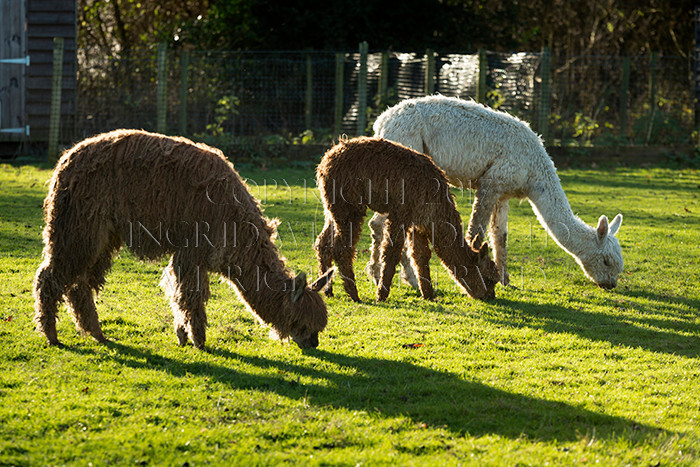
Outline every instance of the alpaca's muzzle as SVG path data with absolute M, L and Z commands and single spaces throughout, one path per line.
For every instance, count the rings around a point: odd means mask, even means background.
M 608 290 L 616 288 L 617 284 L 617 279 L 612 279 L 612 280 L 604 282 L 597 283 L 598 286 L 604 289 L 608 289 Z
M 300 349 L 304 349 L 315 348 L 318 346 L 319 342 L 318 338 L 318 334 L 319 333 L 315 332 L 308 337 L 303 339 L 302 338 L 294 337 L 292 338 L 294 342 L 298 345 Z

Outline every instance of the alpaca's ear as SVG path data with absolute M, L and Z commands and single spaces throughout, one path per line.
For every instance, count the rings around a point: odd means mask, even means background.
M 479 251 L 481 246 L 483 243 L 481 239 L 481 235 L 477 233 L 472 239 L 470 245 L 471 248 L 476 251 Z
M 615 217 L 611 222 L 609 228 L 609 235 L 615 236 L 618 232 L 620 228 L 623 218 L 622 214 L 619 214 L 615 216 Z
M 292 303 L 294 303 L 300 299 L 302 295 L 307 284 L 307 280 L 305 272 L 301 272 L 293 279 L 293 285 L 291 293 L 292 297 L 291 298 Z
M 603 214 L 599 219 L 599 221 L 596 230 L 597 236 L 599 241 L 601 241 L 608 235 L 609 229 L 608 218 Z
M 331 268 L 324 274 L 318 278 L 312 283 L 311 288 L 314 291 L 319 292 L 326 288 L 332 281 L 332 277 L 335 271 L 335 268 Z
M 487 258 L 489 257 L 489 252 L 488 243 L 484 242 L 479 249 L 479 255 L 480 259 Z

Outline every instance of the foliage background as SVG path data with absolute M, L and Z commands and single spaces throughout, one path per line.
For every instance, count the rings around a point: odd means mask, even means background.
M 411 51 L 420 51 L 430 48 L 442 51 L 471 51 L 481 48 L 497 51 L 538 51 L 547 45 L 556 55 L 571 54 L 641 55 L 656 52 L 671 53 L 687 57 L 693 48 L 693 1 L 649 0 L 642 2 L 602 0 L 409 0 L 400 2 L 333 0 L 322 2 L 295 0 L 280 2 L 269 0 L 79 0 L 79 47 L 99 47 L 107 55 L 125 52 L 161 41 L 199 49 L 243 50 L 354 50 L 359 42 L 367 41 L 375 48 Z

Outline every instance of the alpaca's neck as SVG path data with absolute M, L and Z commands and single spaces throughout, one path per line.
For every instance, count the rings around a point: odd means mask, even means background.
M 577 257 L 584 251 L 594 235 L 593 229 L 587 225 L 574 215 L 555 171 L 541 174 L 542 179 L 529 194 L 528 198 L 539 221 L 548 233 L 555 241 L 560 246 L 574 256 Z
M 226 276 L 235 288 L 240 296 L 257 316 L 265 323 L 272 324 L 279 311 L 283 306 L 285 296 L 290 294 L 291 278 L 286 274 L 261 268 L 248 271 L 241 271 L 236 267 L 231 267 L 231 273 Z
M 441 220 L 432 222 L 431 227 L 431 241 L 435 253 L 447 269 L 451 271 L 461 271 L 466 274 L 464 267 L 474 265 L 477 260 L 477 253 L 472 250 L 468 245 L 461 219 L 455 207 L 446 203 L 437 209 L 438 214 L 434 217 Z
M 278 314 L 286 295 L 290 294 L 292 279 L 272 240 L 266 233 L 264 226 L 260 224 L 253 230 L 254 224 L 250 222 L 241 226 L 239 232 L 238 245 L 230 250 L 230 255 L 225 259 L 220 272 L 232 283 L 239 295 L 264 322 L 271 323 L 274 317 Z
M 467 245 L 464 229 L 461 219 L 455 207 L 449 203 L 445 203 L 435 207 L 434 221 L 431 224 L 431 241 L 435 252 L 445 266 L 449 268 L 471 264 L 475 260 L 469 255 L 473 252 Z

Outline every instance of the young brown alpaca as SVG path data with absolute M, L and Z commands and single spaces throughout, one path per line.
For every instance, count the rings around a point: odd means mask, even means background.
M 205 305 L 209 297 L 208 271 L 218 273 L 228 281 L 258 320 L 270 326 L 272 334 L 282 339 L 290 337 L 302 348 L 317 347 L 319 334 L 327 324 L 327 311 L 318 291 L 331 278 L 328 274 L 308 288 L 304 273 L 292 277 L 274 244 L 275 224 L 263 216 L 259 205 L 233 167 L 219 150 L 181 138 L 176 138 L 134 130 L 118 130 L 87 139 L 65 152 L 56 166 L 45 203 L 45 219 L 43 261 L 37 271 L 34 282 L 35 324 L 51 345 L 60 345 L 55 326 L 58 302 L 65 299 L 78 329 L 90 333 L 98 342 L 106 341 L 101 329 L 93 297 L 103 286 L 114 255 L 124 243 L 141 259 L 151 260 L 172 254 L 161 283 L 174 313 L 174 327 L 180 345 L 185 345 L 188 337 L 197 348 L 204 348 L 206 323 Z
M 430 278 L 429 263 L 431 254 L 429 242 L 454 280 L 473 298 L 489 299 L 494 297 L 494 288 L 499 279 L 498 272 L 488 253 L 488 246 L 484 243 L 477 251 L 464 240 L 462 223 L 443 171 L 435 166 L 430 158 L 399 144 L 382 139 L 361 137 L 340 143 L 327 151 L 317 169 L 317 180 L 324 207 L 325 225 L 315 244 L 320 270 L 324 273 L 336 262 L 345 290 L 353 301 L 359 301 L 352 264 L 367 208 L 387 215 L 387 227 L 381 247 L 382 267 L 377 296 L 380 301 L 388 297 L 392 280 L 403 249 L 406 232 L 410 237 L 412 261 L 418 273 L 420 290 L 423 297 L 430 299 L 434 293 Z

